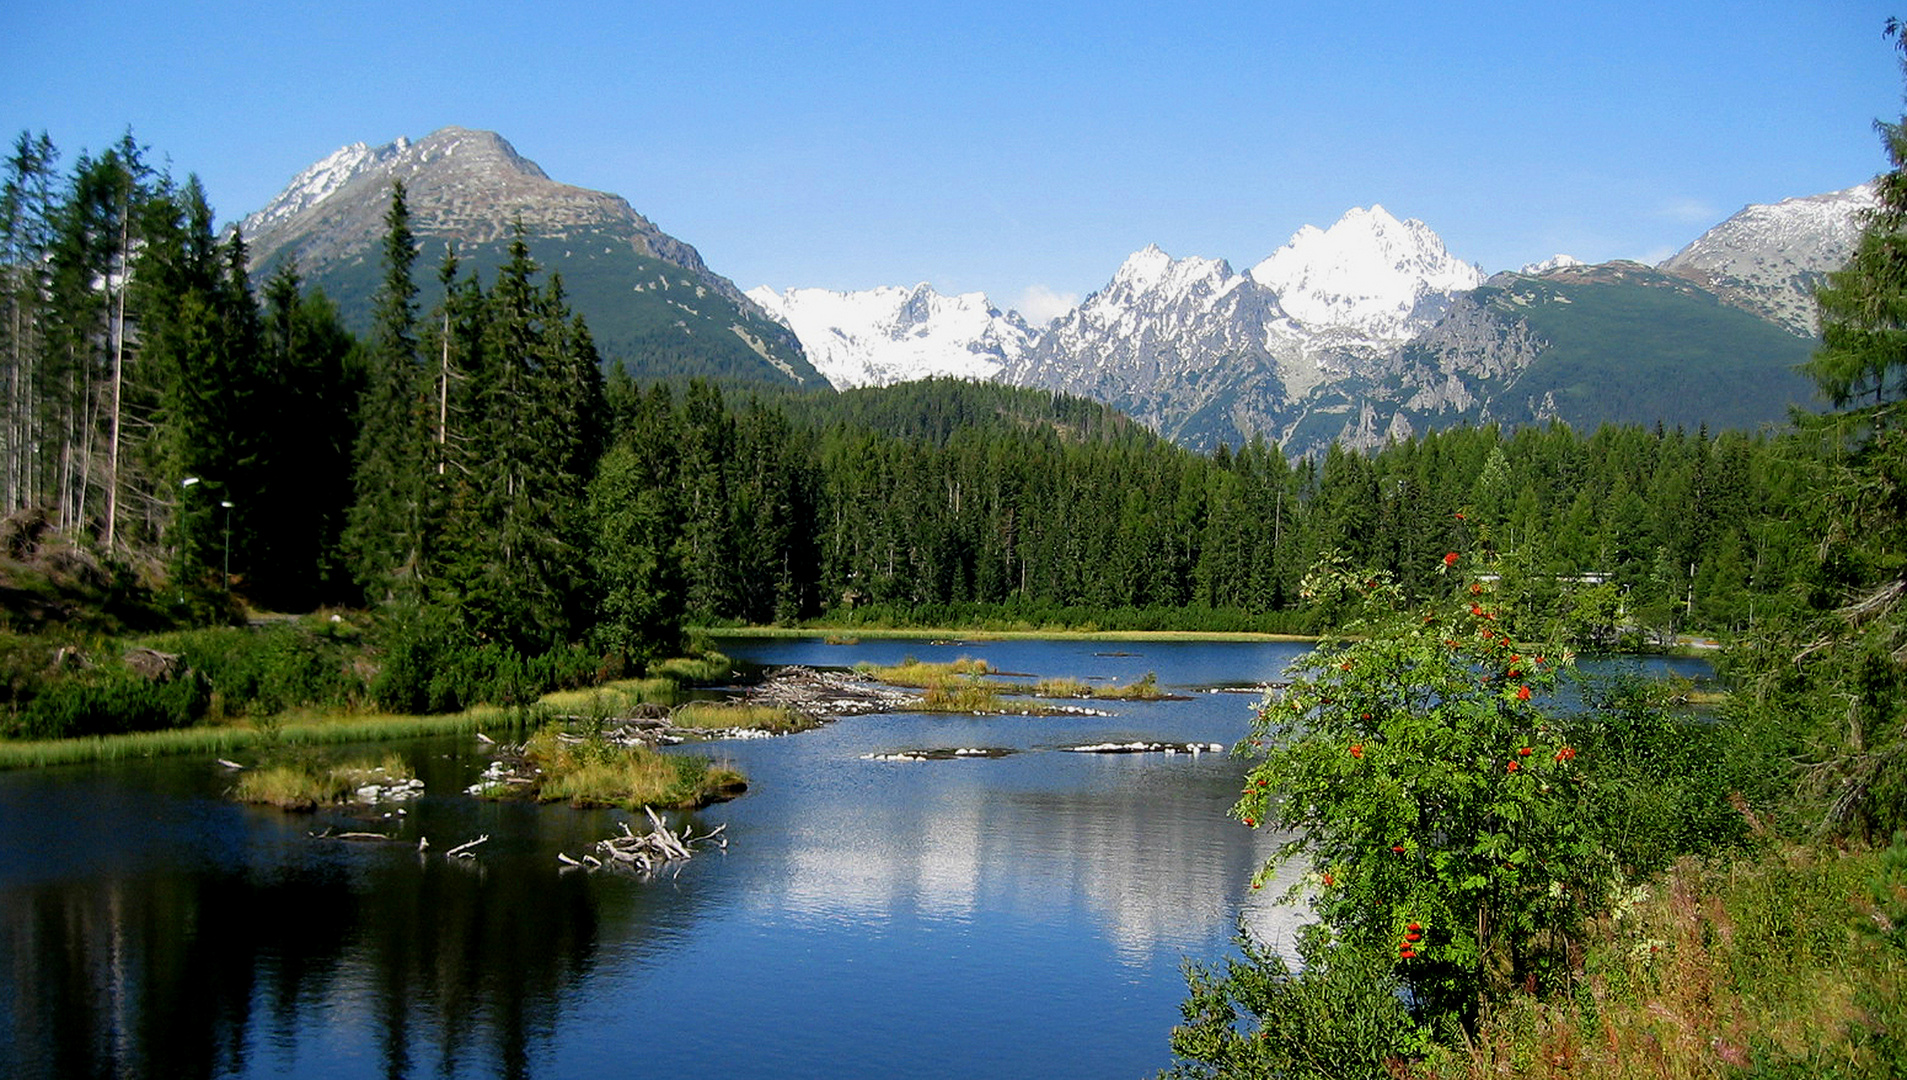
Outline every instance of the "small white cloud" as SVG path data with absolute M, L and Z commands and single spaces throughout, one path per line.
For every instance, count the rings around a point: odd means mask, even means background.
M 1033 284 L 1025 290 L 1013 306 L 1027 322 L 1034 326 L 1042 326 L 1077 306 L 1079 299 L 1078 293 L 1060 293 L 1043 284 Z
M 1694 223 L 1714 222 L 1721 214 L 1714 206 L 1701 200 L 1684 198 L 1671 200 L 1659 208 L 1658 215 L 1678 222 Z
M 1653 266 L 1665 261 L 1677 253 L 1681 249 L 1667 246 L 1657 246 L 1644 253 L 1640 261 Z

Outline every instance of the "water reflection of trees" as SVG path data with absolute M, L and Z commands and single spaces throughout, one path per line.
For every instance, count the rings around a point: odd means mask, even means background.
M 785 876 L 775 882 L 774 903 L 808 915 L 875 917 L 904 905 L 935 916 L 964 917 L 983 904 L 999 903 L 1037 913 L 1076 903 L 1088 907 L 1125 959 L 1143 964 L 1157 948 L 1199 947 L 1234 930 L 1252 875 L 1280 838 L 1248 830 L 1224 813 L 1237 795 L 1241 770 L 1222 757 L 1198 761 L 1112 757 L 1083 762 L 1067 754 L 1060 768 L 1100 774 L 1087 783 L 1007 785 L 981 799 L 969 779 L 954 772 L 970 762 L 923 763 L 901 807 L 885 801 L 797 809 L 794 816 L 828 821 L 829 828 L 808 830 L 790 848 Z M 1289 937 L 1304 913 L 1287 907 L 1256 920 L 1275 937 Z
M 533 1052 L 555 1034 L 557 1002 L 582 976 L 595 946 L 597 919 L 587 883 L 546 873 L 483 874 L 481 867 L 385 851 L 353 871 L 336 865 L 280 870 L 265 878 L 242 872 L 176 873 L 44 883 L 0 896 L 11 998 L 0 1009 L 0 1056 L 21 1077 L 210 1076 L 266 1069 L 296 1072 L 297 1055 L 333 1042 L 320 1026 L 357 1022 L 356 1006 L 375 1030 L 356 1035 L 375 1043 L 386 1075 L 485 1073 L 511 1077 L 528 1075 Z

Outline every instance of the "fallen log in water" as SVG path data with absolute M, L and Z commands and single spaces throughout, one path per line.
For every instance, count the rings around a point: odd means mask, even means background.
M 612 867 L 648 877 L 665 864 L 690 859 L 695 846 L 712 842 L 721 847 L 726 848 L 726 839 L 720 836 L 727 826 L 722 825 L 704 834 L 696 835 L 691 826 L 678 833 L 668 828 L 652 808 L 644 807 L 653 829 L 646 833 L 636 835 L 625 822 L 620 825 L 622 835 L 605 839 L 594 845 L 597 855 L 583 854 L 580 859 L 558 852 L 558 859 L 567 869 L 581 868 L 593 871 L 605 867 Z
M 311 838 L 347 841 L 392 841 L 397 839 L 395 835 L 375 832 L 349 831 L 335 834 L 330 827 L 326 827 L 322 832 L 308 833 Z

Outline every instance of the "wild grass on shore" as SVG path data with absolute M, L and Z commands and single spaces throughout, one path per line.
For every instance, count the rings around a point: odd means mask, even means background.
M 1488 1012 L 1467 1052 L 1446 1052 L 1426 1063 L 1423 1075 L 1452 1079 L 1506 1075 L 1577 1080 L 1716 1080 L 1730 1076 L 1873 1078 L 1907 1076 L 1907 843 L 1899 842 L 1892 853 L 1789 847 L 1726 864 L 1684 859 L 1648 888 L 1621 899 L 1590 937 L 1575 993 L 1559 1000 L 1515 999 Z
M 949 662 L 924 662 L 910 656 L 897 665 L 879 666 L 864 663 L 856 666 L 856 671 L 869 677 L 891 685 L 925 689 L 944 684 L 957 677 L 978 678 L 992 673 L 992 667 L 983 659 L 961 657 Z
M 519 739 L 553 715 L 608 719 L 626 715 L 637 705 L 649 703 L 670 707 L 681 701 L 683 681 L 714 681 L 724 677 L 733 665 L 725 655 L 713 654 L 658 663 L 652 677 L 616 681 L 585 689 L 551 692 L 529 706 L 510 707 L 479 705 L 458 712 L 426 715 L 298 706 L 275 714 L 161 730 L 40 740 L 0 740 L 0 770 L 192 754 L 227 757 L 239 752 L 269 747 L 331 745 L 482 732 Z
M 0 741 L 0 770 L 187 754 L 222 756 L 268 746 L 305 746 L 393 740 L 437 735 L 510 730 L 523 724 L 510 710 L 483 708 L 462 713 L 436 716 L 365 714 L 325 719 L 307 719 L 256 726 L 207 726 L 57 740 Z
M 1149 672 L 1139 680 L 1125 685 L 1093 685 L 1077 678 L 1065 677 L 1041 680 L 1031 690 L 1035 696 L 1049 698 L 1080 698 L 1104 700 L 1160 700 L 1168 695 L 1157 685 L 1156 674 Z

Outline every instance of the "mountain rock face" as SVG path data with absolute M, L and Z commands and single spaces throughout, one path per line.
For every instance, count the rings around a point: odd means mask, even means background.
M 1051 325 L 1020 363 L 1008 366 L 1002 377 L 1011 382 L 1085 394 L 1122 408 L 1168 436 L 1192 446 L 1244 441 L 1257 434 L 1288 444 L 1296 436 L 1329 427 L 1329 437 L 1355 437 L 1361 419 L 1337 400 L 1311 402 L 1319 390 L 1362 379 L 1383 355 L 1435 325 L 1458 296 L 1482 283 L 1481 271 L 1450 256 L 1439 237 L 1419 221 L 1400 222 L 1380 207 L 1352 210 L 1328 230 L 1307 227 L 1244 275 L 1221 260 L 1171 258 L 1155 246 L 1131 256 L 1108 285 Z
M 348 321 L 360 328 L 368 322 L 369 299 L 381 274 L 380 247 L 393 181 L 405 183 L 412 227 L 421 247 L 417 277 L 426 307 L 440 294 L 433 270 L 450 244 L 466 269 L 486 272 L 503 262 L 519 222 L 534 259 L 547 271 L 561 272 L 572 307 L 585 316 L 605 357 L 620 357 L 638 374 L 687 374 L 813 385 L 820 381 L 792 332 L 771 319 L 727 279 L 709 270 L 693 247 L 661 231 L 619 196 L 557 183 L 495 133 L 449 127 L 414 142 L 403 139 L 376 148 L 354 143 L 304 170 L 277 198 L 238 225 L 250 248 L 254 274 L 263 274 L 283 260 L 293 259 L 304 277 L 337 299 Z
M 1773 321 L 1800 336 L 1813 337 L 1818 331 L 1812 291 L 1828 273 L 1842 266 L 1852 253 L 1864 224 L 1864 213 L 1877 203 L 1872 182 L 1840 191 L 1761 205 L 1750 205 L 1707 232 L 1659 266 L 1662 271 L 1687 278 L 1734 305 Z
M 1284 310 L 1314 337 L 1334 331 L 1344 335 L 1344 341 L 1373 346 L 1406 340 L 1428 329 L 1448 308 L 1452 297 L 1482 284 L 1482 271 L 1451 256 L 1438 236 L 1420 220 L 1399 221 L 1378 205 L 1369 209 L 1353 208 L 1327 231 L 1306 225 L 1283 247 L 1249 270 L 1251 278 L 1276 293 Z
M 781 293 L 765 286 L 749 290 L 747 296 L 800 338 L 814 367 L 837 389 L 879 385 L 942 376 L 989 380 L 1023 354 L 1036 335 L 1015 312 L 1001 313 L 980 292 L 943 297 L 924 282 L 912 288 L 886 287 L 850 293 L 802 287 Z
M 1874 195 L 1868 186 L 1745 209 L 1658 267 L 1624 261 L 1590 265 L 1563 255 L 1485 280 L 1479 268 L 1453 257 L 1428 225 L 1397 219 L 1379 207 L 1352 210 L 1329 229 L 1302 228 L 1289 243 L 1241 275 L 1221 259 L 1172 258 L 1154 245 L 1129 257 L 1106 286 L 1012 351 L 975 347 L 1000 361 L 996 379 L 1091 397 L 1121 409 L 1169 438 L 1197 448 L 1264 437 L 1297 454 L 1316 453 L 1335 440 L 1360 448 L 1459 423 L 1527 424 L 1558 420 L 1586 429 L 1605 421 L 1745 428 L 1784 421 L 1791 406 L 1812 403 L 1812 387 L 1793 370 L 1813 351 L 1812 285 L 1849 255 Z M 831 335 L 853 339 L 818 307 L 793 325 L 814 350 Z

